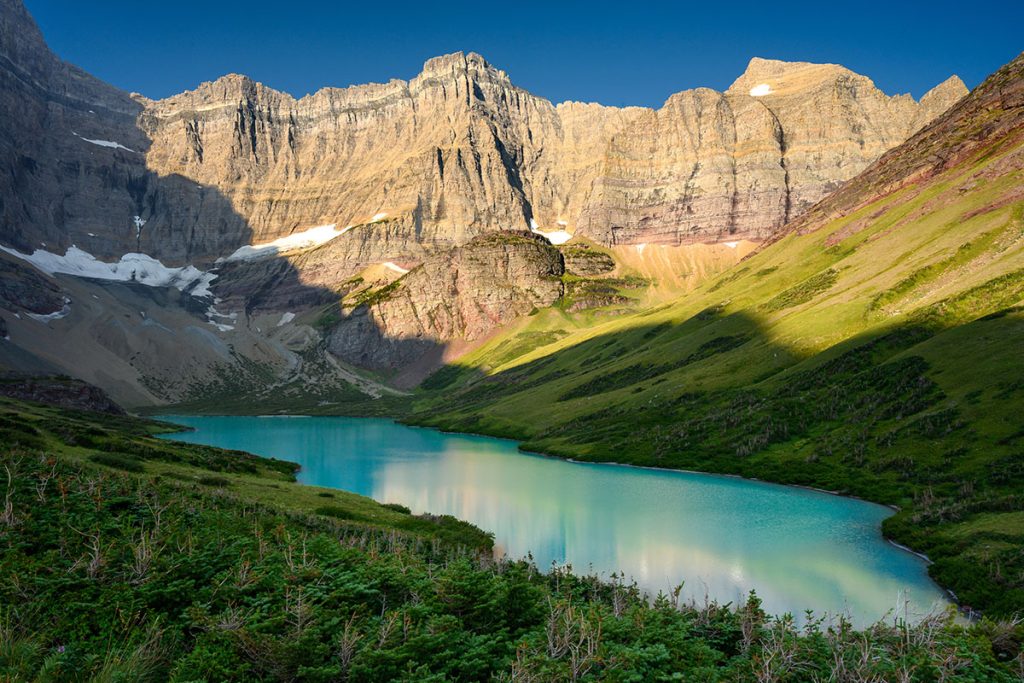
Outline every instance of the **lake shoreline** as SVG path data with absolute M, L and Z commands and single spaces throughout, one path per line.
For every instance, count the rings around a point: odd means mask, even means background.
M 900 506 L 842 492 L 804 484 L 782 482 L 730 473 L 644 465 L 601 460 L 597 461 L 580 460 L 569 457 L 535 451 L 519 447 L 520 451 L 543 457 L 556 459 L 579 464 L 608 465 L 648 470 L 730 477 L 748 481 L 802 489 L 854 500 L 886 508 L 896 513 L 902 510 Z M 961 616 L 971 621 L 975 621 L 982 615 L 975 610 L 966 608 L 954 591 L 934 578 L 929 571 L 929 579 L 946 594 Z M 521 444 L 523 440 L 505 436 L 496 436 L 484 433 L 458 431 L 392 418 L 397 423 L 416 428 L 429 429 L 455 435 L 482 436 L 514 442 Z M 929 567 L 935 563 L 928 555 L 899 542 L 885 534 L 881 524 L 878 529 L 881 537 L 884 541 L 905 552 L 922 559 Z
M 505 436 L 494 436 L 486 434 L 444 429 L 425 424 L 419 424 L 394 417 L 374 416 L 373 418 L 402 427 L 446 435 L 486 439 L 506 442 L 520 454 L 580 465 L 604 468 L 609 467 L 674 474 L 681 474 L 743 481 L 757 484 L 796 489 L 855 501 L 883 509 L 891 516 L 898 507 L 828 489 L 801 484 L 786 483 L 755 477 L 748 477 L 737 474 L 634 464 L 611 461 L 587 461 L 523 448 L 521 440 Z M 927 556 L 893 540 L 885 535 L 880 522 L 873 524 L 879 540 L 930 565 L 932 561 Z M 228 415 L 221 417 L 245 417 L 265 419 L 278 418 L 300 418 L 339 417 L 365 419 L 364 416 L 285 414 L 269 414 L 253 415 L 246 416 Z M 955 597 L 950 591 L 929 576 L 930 583 L 948 597 Z M 188 416 L 181 413 L 176 414 L 166 413 L 167 418 Z M 216 417 L 208 414 L 196 415 L 192 417 Z M 319 482 L 308 482 L 317 486 L 325 486 Z M 189 430 L 180 425 L 183 431 Z
M 633 464 L 602 460 L 594 461 L 580 460 L 569 457 L 529 450 L 520 446 L 519 451 L 543 457 L 556 459 L 579 464 L 608 465 L 648 470 L 729 477 L 749 481 L 802 489 L 854 500 L 886 508 L 896 513 L 902 510 L 900 506 L 842 492 L 804 484 L 782 482 L 730 473 Z M 503 436 L 496 436 L 484 433 L 451 430 L 413 422 L 408 422 L 399 418 L 392 418 L 396 423 L 415 428 L 428 429 L 455 435 L 481 436 L 509 441 L 522 444 L 524 440 Z M 958 614 L 972 622 L 977 620 L 982 614 L 975 610 L 966 608 L 954 591 L 934 578 L 929 571 L 929 577 L 935 585 L 943 591 L 956 608 Z M 881 524 L 878 529 L 882 539 L 893 546 L 922 560 L 930 567 L 934 562 L 928 555 L 899 542 L 885 534 Z

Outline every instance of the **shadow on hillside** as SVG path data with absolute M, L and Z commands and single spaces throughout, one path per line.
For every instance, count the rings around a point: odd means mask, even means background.
M 495 399 L 513 399 L 517 394 L 539 390 L 550 403 L 551 417 L 556 420 L 561 413 L 574 413 L 595 399 L 613 404 L 637 395 L 645 402 L 659 395 L 657 388 L 675 392 L 698 389 L 685 386 L 692 380 L 703 386 L 718 381 L 723 387 L 735 382 L 728 373 L 706 373 L 711 366 L 732 367 L 760 382 L 800 360 L 794 351 L 771 340 L 756 317 L 743 312 L 723 314 L 720 309 L 708 308 L 679 323 L 643 324 L 629 329 L 596 336 L 530 361 L 490 374 L 476 368 L 446 366 L 428 378 L 421 386 L 430 392 L 451 392 L 446 412 L 475 411 Z M 502 366 L 531 351 L 531 342 L 541 346 L 557 341 L 544 333 L 523 333 L 494 348 L 488 357 L 492 366 Z M 746 358 L 754 354 L 766 361 L 762 369 L 752 372 Z
M 772 339 L 756 316 L 746 312 L 725 314 L 709 308 L 678 324 L 652 324 L 596 337 L 491 375 L 476 369 L 445 367 L 422 384 L 429 391 L 409 422 L 449 430 L 482 433 L 521 440 L 525 449 L 576 458 L 701 469 L 765 477 L 764 471 L 751 469 L 747 460 L 774 444 L 807 438 L 823 451 L 847 450 L 854 459 L 889 421 L 909 419 L 934 406 L 945 396 L 927 374 L 929 367 L 923 358 L 904 352 L 936 335 L 941 330 L 916 324 L 852 338 L 811 356 Z M 774 479 L 806 484 L 826 480 L 812 463 L 787 471 L 772 472 Z M 820 441 L 816 435 L 827 428 L 840 436 Z M 496 366 L 514 360 L 500 358 L 501 347 L 495 349 Z
M 161 175 L 147 166 L 152 117 L 130 96 L 71 68 L 63 67 L 35 74 L 32 65 L 7 64 L 0 68 L 0 88 L 23 102 L 17 111 L 6 112 L 7 134 L 0 137 L 0 148 L 14 161 L 0 177 L 0 242 L 28 255 L 39 248 L 63 256 L 73 246 L 104 262 L 117 262 L 124 254 L 141 252 L 171 267 L 190 265 L 218 274 L 212 286 L 217 314 L 239 314 L 236 323 L 209 313 L 213 299 L 168 295 L 162 303 L 152 288 L 129 282 L 119 285 L 105 281 L 104 291 L 121 300 L 121 308 L 136 307 L 116 316 L 116 331 L 100 320 L 85 321 L 97 328 L 89 334 L 122 365 L 94 370 L 85 379 L 101 384 L 137 372 L 145 383 L 146 368 L 167 366 L 169 357 L 183 365 L 208 363 L 215 354 L 232 358 L 235 369 L 204 368 L 198 374 L 222 372 L 271 381 L 258 367 L 282 348 L 279 342 L 267 339 L 274 330 L 242 329 L 244 314 L 298 313 L 334 306 L 334 317 L 323 317 L 322 334 L 348 317 L 355 317 L 348 361 L 355 361 L 385 343 L 393 356 L 409 363 L 423 357 L 440 358 L 444 346 L 425 339 L 388 339 L 362 311 L 343 311 L 336 305 L 345 290 L 308 283 L 286 257 L 276 256 L 246 263 L 216 265 L 216 261 L 253 242 L 254 229 L 222 191 L 179 174 Z M 0 363 L 35 374 L 55 368 L 76 376 L 82 376 L 83 354 L 96 354 L 96 346 L 77 344 L 62 336 L 65 323 L 45 321 L 53 330 L 21 330 L 26 313 L 42 315 L 60 312 L 66 291 L 29 307 L 33 269 L 24 261 L 0 253 L 0 301 L 0 331 L 14 326 L 11 346 L 19 351 L 0 354 Z M 239 107 L 235 123 L 235 159 L 241 175 L 261 161 L 261 113 Z M 181 163 L 201 170 L 204 164 L 217 163 L 202 146 L 203 112 L 181 119 Z M 174 327 L 139 313 L 139 301 L 174 312 Z M 148 388 L 158 396 L 167 383 L 157 380 Z M 173 337 L 154 341 L 158 325 Z M 42 60 L 53 58 L 44 45 L 39 44 Z M 50 335 L 40 347 L 40 332 Z M 19 346 L 19 338 L 32 341 Z

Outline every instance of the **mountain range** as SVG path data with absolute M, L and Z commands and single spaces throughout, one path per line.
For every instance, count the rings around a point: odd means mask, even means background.
M 701 87 L 672 95 L 659 110 L 568 102 L 557 105 L 524 91 L 479 55 L 458 53 L 431 59 L 413 80 L 323 90 L 299 99 L 234 74 L 160 101 L 118 91 L 54 56 L 19 0 L 0 3 L 0 91 L 5 122 L 0 147 L 10 162 L 0 175 L 0 235 L 7 281 L 0 302 L 14 349 L 4 349 L 9 364 L 59 370 L 98 383 L 127 405 L 154 405 L 285 384 L 305 393 L 314 374 L 317 394 L 342 394 L 367 369 L 378 377 L 355 384 L 377 394 L 376 378 L 405 389 L 535 308 L 550 306 L 581 287 L 561 282 L 566 277 L 591 275 L 596 261 L 613 280 L 627 273 L 676 290 L 735 261 L 961 98 L 967 89 L 953 76 L 920 99 L 883 94 L 869 79 L 838 66 L 755 59 L 725 93 Z M 575 297 L 578 308 L 622 298 L 616 295 Z M 40 289 L 26 262 L 58 278 Z M 569 260 L 554 247 L 572 239 Z M 582 254 L 588 245 L 604 249 L 601 255 Z M 21 302 L 24 287 L 42 292 Z

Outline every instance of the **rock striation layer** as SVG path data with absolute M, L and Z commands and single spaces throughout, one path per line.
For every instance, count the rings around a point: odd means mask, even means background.
M 403 258 L 466 243 L 476 235 L 498 229 L 568 229 L 607 244 L 708 242 L 737 238 L 764 239 L 967 94 L 955 76 L 917 101 L 907 95 L 888 97 L 864 77 L 838 66 L 753 59 L 744 74 L 724 93 L 701 87 L 673 95 L 660 110 L 568 103 L 556 106 L 513 85 L 507 75 L 475 53 L 458 53 L 429 60 L 413 80 L 323 90 L 298 100 L 235 74 L 157 103 L 141 99 L 140 127 L 151 141 L 146 164 L 164 176 L 178 174 L 219 190 L 251 228 L 253 241 L 267 241 L 315 224 L 359 225 L 382 213 L 395 218 L 400 229 L 383 252 L 374 253 L 358 235 L 335 247 L 346 258 Z
M 711 242 L 735 238 L 764 239 L 967 93 L 955 76 L 916 102 L 908 95 L 886 96 L 867 79 L 839 66 L 752 59 L 745 73 L 724 93 L 702 88 L 676 93 L 658 110 L 567 102 L 557 106 L 514 85 L 507 74 L 474 53 L 456 53 L 429 60 L 413 79 L 322 90 L 298 99 L 234 73 L 159 102 L 118 91 L 54 56 L 19 0 L 0 0 L 0 111 L 8 124 L 0 134 L 0 148 L 12 162 L 0 172 L 0 241 L 11 246 L 62 251 L 74 244 L 102 259 L 138 250 L 172 265 L 209 265 L 245 244 L 259 244 L 319 225 L 358 226 L 387 215 L 387 229 L 354 230 L 331 245 L 332 261 L 344 261 L 350 273 L 377 261 L 420 259 L 494 230 L 566 230 L 607 244 Z
M 966 94 L 966 86 L 954 76 L 916 102 L 910 95 L 886 96 L 867 78 L 835 65 L 792 63 L 754 58 L 742 76 L 723 94 L 703 87 L 674 94 L 660 110 L 648 112 L 610 140 L 604 165 L 580 221 L 581 230 L 607 244 L 661 243 L 666 244 L 765 239 L 898 144 Z

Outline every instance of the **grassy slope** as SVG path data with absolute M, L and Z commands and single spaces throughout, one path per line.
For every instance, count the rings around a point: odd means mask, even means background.
M 942 124 L 926 131 L 818 208 L 796 230 L 682 299 L 644 312 L 607 319 L 570 317 L 558 311 L 545 312 L 427 380 L 412 420 L 421 424 L 520 438 L 525 448 L 577 458 L 729 472 L 829 488 L 900 506 L 902 511 L 886 523 L 887 534 L 932 556 L 932 574 L 968 604 L 1000 615 L 1024 611 L 1024 418 L 1024 195 L 1022 125 L 994 126 L 1016 116 L 976 97 Z M 1024 70 L 1020 59 L 987 83 L 990 98 Z M 935 157 L 945 161 L 925 169 L 925 162 Z
M 241 452 L 157 439 L 152 435 L 176 431 L 178 427 L 163 423 L 91 412 L 77 412 L 0 397 L 0 441 L 6 449 L 22 448 L 45 453 L 70 463 L 100 470 L 125 472 L 152 482 L 164 482 L 188 489 L 208 489 L 220 496 L 300 514 L 325 514 L 356 529 L 397 531 L 428 540 L 436 539 L 488 550 L 492 541 L 488 535 L 469 524 L 450 517 L 413 516 L 354 493 L 298 484 L 295 480 L 296 464 L 286 461 L 262 458 Z
M 204 680 L 357 681 L 602 680 L 803 681 L 811 679 L 1013 681 L 1024 671 L 1020 626 L 987 622 L 963 628 L 942 617 L 914 627 L 895 620 L 858 633 L 843 623 L 796 628 L 790 619 L 772 620 L 761 611 L 755 596 L 742 606 L 685 606 L 664 595 L 651 605 L 633 587 L 560 572 L 541 574 L 526 562 L 498 563 L 465 547 L 490 542 L 467 524 L 414 518 L 355 495 L 293 485 L 291 464 L 218 449 L 159 441 L 149 436 L 156 423 L 3 401 L 0 409 L 0 621 L 0 681 L 199 681 Z M 323 505 L 323 493 L 331 493 L 332 515 L 309 514 Z

